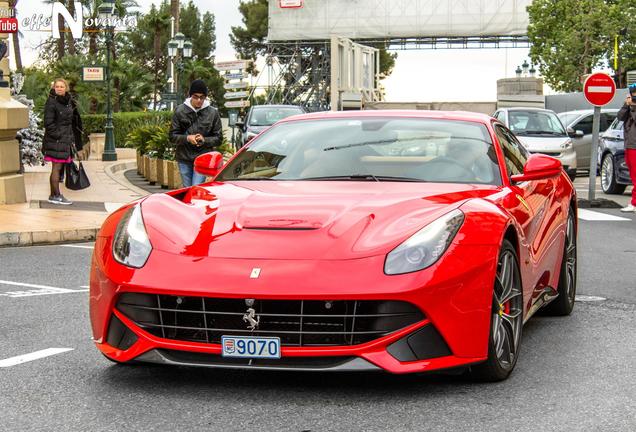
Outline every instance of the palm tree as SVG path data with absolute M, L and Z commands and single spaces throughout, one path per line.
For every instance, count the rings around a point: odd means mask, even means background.
M 18 31 L 12 34 L 12 39 L 16 64 L 16 68 L 18 72 L 21 72 L 23 69 L 20 44 L 19 39 L 20 35 Z M 16 7 L 19 0 L 9 0 L 9 6 L 10 10 L 15 10 Z
M 171 0 L 170 2 L 170 6 L 171 16 L 174 17 L 175 22 L 175 26 L 174 30 L 175 34 L 180 31 L 179 30 L 179 23 L 180 7 L 179 0 Z

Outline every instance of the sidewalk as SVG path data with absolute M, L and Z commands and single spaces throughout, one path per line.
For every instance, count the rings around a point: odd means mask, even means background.
M 134 155 L 124 149 L 118 149 L 118 162 L 103 162 L 92 156 L 92 160 L 82 162 L 92 185 L 84 191 L 70 191 L 61 186 L 62 192 L 74 204 L 70 206 L 59 206 L 48 203 L 50 165 L 35 167 L 25 167 L 25 181 L 27 204 L 0 205 L 0 246 L 22 246 L 77 241 L 90 241 L 95 239 L 96 234 L 109 213 L 126 203 L 148 194 L 148 192 L 131 184 L 124 176 L 125 171 L 137 167 Z

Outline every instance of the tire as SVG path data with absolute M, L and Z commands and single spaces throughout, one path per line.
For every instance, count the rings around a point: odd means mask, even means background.
M 557 298 L 543 308 L 543 315 L 562 316 L 570 315 L 574 307 L 577 281 L 577 250 L 576 227 L 573 209 L 571 207 L 567 221 L 566 236 L 564 250 L 561 266 L 558 286 L 557 290 L 558 294 Z
M 493 293 L 493 302 L 491 312 L 491 319 L 488 342 L 488 357 L 486 361 L 470 368 L 470 374 L 472 378 L 481 381 L 494 382 L 506 379 L 515 367 L 519 354 L 523 321 L 523 300 L 521 280 L 517 254 L 513 246 L 508 240 L 504 240 L 499 255 Z
M 600 172 L 601 178 L 601 186 L 604 193 L 609 194 L 621 194 L 626 190 L 626 185 L 617 184 L 616 177 L 614 159 L 611 153 L 607 153 L 603 158 L 601 164 Z
M 577 170 L 575 169 L 571 169 L 567 171 L 567 174 L 571 181 L 574 182 L 576 178 L 577 172 Z

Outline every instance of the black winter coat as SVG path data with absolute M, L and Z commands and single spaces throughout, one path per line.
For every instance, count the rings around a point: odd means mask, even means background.
M 624 122 L 624 145 L 625 149 L 636 149 L 636 106 L 624 104 L 617 114 L 617 116 L 620 120 Z
M 169 135 L 171 142 L 176 145 L 175 154 L 175 159 L 181 162 L 192 163 L 197 156 L 217 149 L 222 144 L 222 129 L 221 120 L 218 112 L 215 108 L 208 106 L 195 112 L 188 104 L 182 104 L 177 107 L 173 115 L 172 123 Z M 187 141 L 187 136 L 201 134 L 204 138 L 204 142 L 199 146 L 194 146 Z
M 43 154 L 52 158 L 65 160 L 72 156 L 71 146 L 74 145 L 77 150 L 82 149 L 82 122 L 75 102 L 68 93 L 64 96 L 57 96 L 52 89 L 44 109 L 44 121 L 45 131 L 42 149 Z

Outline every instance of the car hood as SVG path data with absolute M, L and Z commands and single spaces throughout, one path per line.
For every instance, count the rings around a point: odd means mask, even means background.
M 531 152 L 560 152 L 564 149 L 560 146 L 571 139 L 567 136 L 556 137 L 546 136 L 521 136 L 517 135 L 517 137 L 522 144 Z
M 215 183 L 205 186 L 195 186 L 178 195 L 158 194 L 148 197 L 142 204 L 142 214 L 153 248 L 183 255 L 251 259 L 356 259 L 387 253 L 424 226 L 471 198 L 485 197 L 498 191 L 497 186 L 422 183 L 314 181 L 244 181 L 232 183 Z

